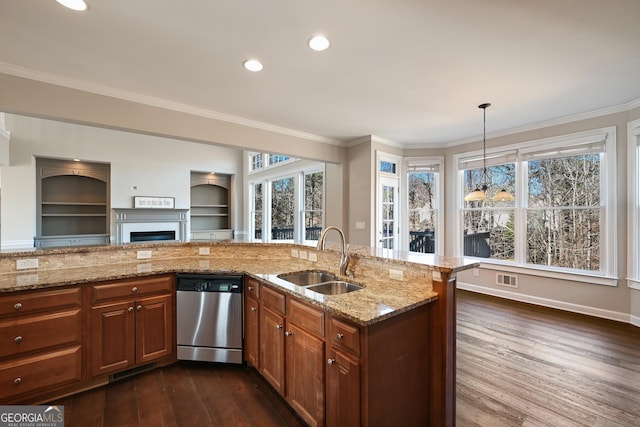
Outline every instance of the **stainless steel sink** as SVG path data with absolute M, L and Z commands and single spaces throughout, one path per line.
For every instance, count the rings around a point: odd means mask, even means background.
M 327 295 L 334 295 L 346 293 L 363 289 L 363 286 L 348 282 L 337 280 L 326 282 L 308 286 L 305 289 L 322 294 Z
M 287 273 L 278 275 L 279 278 L 300 286 L 308 286 L 337 280 L 337 276 L 331 273 L 323 271 L 302 271 L 304 272 Z

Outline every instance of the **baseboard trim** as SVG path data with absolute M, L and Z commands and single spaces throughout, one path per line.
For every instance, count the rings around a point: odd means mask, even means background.
M 576 304 L 545 298 L 522 294 L 510 291 L 490 288 L 485 287 L 462 282 L 457 282 L 457 288 L 474 292 L 537 305 L 601 318 L 632 324 L 636 326 L 640 326 L 640 318 L 624 313 L 601 309 L 593 307 Z

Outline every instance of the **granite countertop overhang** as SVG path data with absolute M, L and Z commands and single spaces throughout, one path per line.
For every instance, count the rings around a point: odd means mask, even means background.
M 70 267 L 52 264 L 42 268 L 0 273 L 0 293 L 83 284 L 169 273 L 229 273 L 246 274 L 267 282 L 275 288 L 363 326 L 368 326 L 434 301 L 438 296 L 432 289 L 432 274 L 453 273 L 478 265 L 463 259 L 416 254 L 390 253 L 380 254 L 375 249 L 357 248 L 350 252 L 356 268 L 355 277 L 347 280 L 365 286 L 361 290 L 339 295 L 324 295 L 310 291 L 279 278 L 280 274 L 298 271 L 315 270 L 325 270 L 337 272 L 337 251 L 332 248 L 325 252 L 318 252 L 318 261 L 314 262 L 296 257 L 281 255 L 302 251 L 315 252 L 315 248 L 301 245 L 224 242 L 190 242 L 186 243 L 162 244 L 111 245 L 106 247 L 70 248 L 41 251 L 12 252 L 8 258 L 17 259 L 38 256 L 52 256 L 72 260 Z M 407 269 L 410 273 L 401 281 L 391 279 L 371 270 L 371 266 Z M 129 252 L 148 249 L 160 251 L 159 256 L 151 259 L 131 259 Z M 91 262 L 94 256 L 110 256 L 109 262 Z M 209 247 L 212 253 L 204 256 L 198 254 L 198 248 Z M 256 248 L 261 251 L 243 256 L 243 252 L 255 252 Z

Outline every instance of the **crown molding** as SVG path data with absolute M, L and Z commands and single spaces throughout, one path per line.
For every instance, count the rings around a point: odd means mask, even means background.
M 344 144 L 340 141 L 326 137 L 270 124 L 202 108 L 195 107 L 180 103 L 105 86 L 72 79 L 27 68 L 18 66 L 0 61 L 0 73 L 2 73 L 68 88 L 128 101 L 150 106 L 222 121 L 304 139 L 332 145 L 343 146 Z
M 604 116 L 617 113 L 630 111 L 640 107 L 640 98 L 624 104 L 613 106 L 591 111 L 535 123 L 487 133 L 487 139 L 501 137 L 551 127 Z M 449 148 L 473 142 L 477 142 L 479 137 L 475 136 L 459 140 L 432 146 L 435 148 Z

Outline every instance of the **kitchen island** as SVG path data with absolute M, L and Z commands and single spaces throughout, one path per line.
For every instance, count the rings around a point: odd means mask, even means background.
M 284 281 L 278 275 L 289 272 L 311 270 L 336 271 L 339 257 L 337 251 L 316 252 L 314 248 L 299 245 L 228 242 L 205 243 L 205 242 L 124 245 L 17 252 L 0 255 L 0 297 L 11 295 L 28 295 L 42 290 L 75 287 L 84 292 L 81 307 L 91 312 L 89 288 L 100 282 L 135 280 L 158 276 L 171 276 L 178 272 L 241 273 L 260 282 L 267 289 L 284 296 L 286 301 L 293 306 L 300 303 L 325 315 L 328 322 L 333 319 L 361 331 L 360 344 L 368 347 L 361 349 L 362 377 L 360 390 L 363 395 L 362 423 L 369 426 L 395 413 L 398 421 L 409 408 L 413 419 L 425 420 L 428 425 L 455 425 L 455 276 L 457 272 L 477 265 L 460 259 L 386 252 L 381 254 L 370 248 L 359 248 L 352 252 L 354 277 L 350 280 L 362 285 L 364 289 L 342 295 L 328 296 L 317 294 Z M 82 368 L 77 381 L 59 389 L 59 393 L 103 384 L 108 378 L 95 378 L 87 368 Z M 90 357 L 86 325 L 78 342 L 81 359 Z M 38 269 L 16 270 L 17 260 L 38 259 Z M 411 376 L 412 371 L 420 381 L 401 390 L 403 378 Z M 396 387 L 385 391 L 384 396 L 392 400 L 385 402 L 375 387 Z M 150 258 L 138 259 L 140 250 L 146 253 Z M 327 337 L 327 352 L 334 350 Z M 37 394 L 24 394 L 24 398 L 37 398 Z M 395 279 L 391 279 L 389 269 L 393 269 Z M 389 338 L 398 341 L 384 345 Z M 415 411 L 416 403 L 425 409 Z M 90 314 L 84 313 L 81 318 L 88 319 Z M 325 323 L 329 332 L 331 323 Z M 170 358 L 162 361 L 169 364 Z

